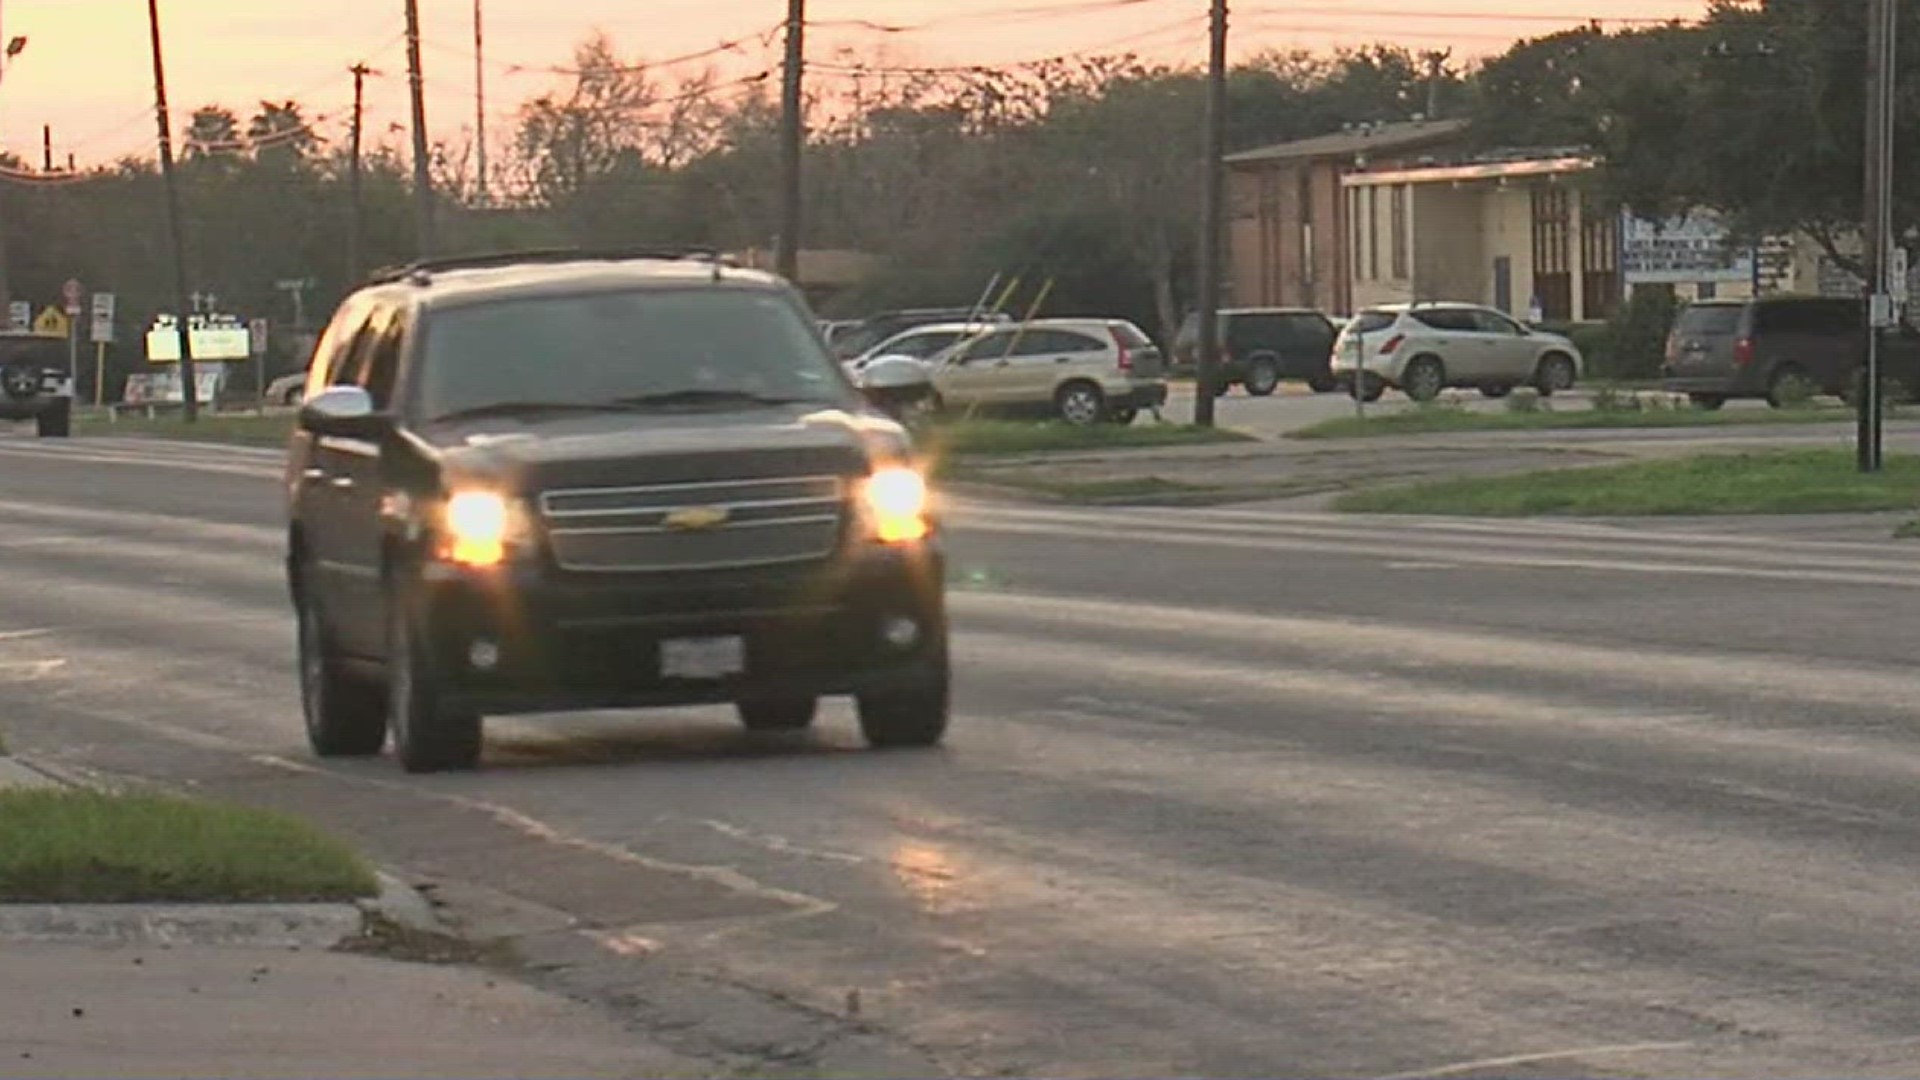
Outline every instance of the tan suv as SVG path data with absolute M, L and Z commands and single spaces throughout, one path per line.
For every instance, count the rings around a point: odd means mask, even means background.
M 1083 426 L 1102 422 L 1131 423 L 1142 409 L 1159 409 L 1167 400 L 1164 358 L 1159 348 L 1136 326 L 1124 319 L 1039 319 L 994 330 L 951 347 L 931 358 L 931 374 L 939 405 L 945 408 L 1045 409 L 1065 422 Z

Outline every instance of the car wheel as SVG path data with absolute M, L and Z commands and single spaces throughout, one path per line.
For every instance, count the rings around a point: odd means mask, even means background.
M 282 396 L 282 404 L 288 406 L 299 406 L 304 400 L 304 387 L 296 386 L 286 391 Z
M 478 715 L 453 711 L 443 703 L 440 681 L 429 656 L 423 655 L 405 604 L 398 596 L 389 598 L 387 719 L 400 763 L 409 774 L 474 769 L 480 761 L 484 724 Z
M 1767 401 L 1775 410 L 1805 404 L 1818 392 L 1818 388 L 1799 368 L 1792 365 L 1785 365 L 1775 371 L 1768 383 Z
M 1368 403 L 1377 402 L 1383 397 L 1386 388 L 1383 380 L 1372 373 L 1364 373 L 1357 378 L 1357 390 L 1353 394 L 1359 401 Z
M 942 742 L 949 723 L 950 705 L 950 683 L 946 659 L 943 652 L 932 671 L 921 685 L 908 689 L 859 696 L 856 701 L 858 717 L 863 736 L 871 747 L 882 750 L 932 747 Z
M 1314 393 L 1319 394 L 1331 393 L 1340 389 L 1340 381 L 1329 375 L 1317 376 L 1308 380 L 1309 389 Z
M 1108 417 L 1111 422 L 1119 426 L 1128 426 L 1134 423 L 1138 417 L 1139 409 L 1129 407 L 1127 408 L 1117 408 L 1110 411 Z
M 1260 359 L 1251 361 L 1244 384 L 1249 395 L 1256 397 L 1269 397 L 1278 389 L 1280 382 L 1280 374 L 1278 366 L 1272 360 Z
M 1072 425 L 1085 427 L 1099 423 L 1105 416 L 1104 395 L 1095 384 L 1084 382 L 1073 382 L 1061 387 L 1055 395 L 1055 410 L 1059 418 Z
M 41 413 L 36 420 L 37 436 L 43 438 L 66 438 L 71 436 L 72 405 L 70 401 L 63 401 L 51 411 Z
M 1703 411 L 1717 411 L 1723 407 L 1727 399 L 1722 395 L 1699 393 L 1688 394 L 1689 403 L 1696 409 Z
M 305 726 L 311 751 L 323 758 L 372 756 L 379 754 L 385 745 L 388 727 L 383 688 L 368 680 L 356 679 L 345 673 L 327 643 L 328 636 L 317 603 L 303 598 L 297 602 L 297 627 L 300 685 Z
M 1429 356 L 1421 356 L 1410 362 L 1401 380 L 1404 391 L 1414 401 L 1424 403 L 1437 399 L 1446 386 L 1445 368 L 1439 359 Z
M 748 699 L 737 703 L 736 710 L 742 723 L 749 731 L 762 732 L 795 731 L 806 729 L 814 723 L 818 710 L 818 699 L 811 697 Z
M 1491 399 L 1501 399 L 1509 396 L 1515 387 L 1505 384 L 1488 384 L 1480 387 L 1480 391 L 1484 397 Z
M 1575 384 L 1576 372 L 1572 360 L 1565 355 L 1554 354 L 1546 357 L 1542 360 L 1537 371 L 1535 384 L 1537 392 L 1543 397 L 1549 397 L 1556 393 L 1571 390 Z

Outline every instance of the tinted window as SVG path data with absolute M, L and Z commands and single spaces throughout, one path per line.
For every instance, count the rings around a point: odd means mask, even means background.
M 1501 314 L 1489 311 L 1474 311 L 1469 313 L 1478 330 L 1485 333 L 1518 336 L 1524 332 L 1517 323 Z
M 1155 348 L 1155 343 L 1149 338 L 1137 327 L 1130 323 L 1117 323 L 1112 328 L 1115 335 L 1122 344 L 1131 349 Z
M 1356 316 L 1349 324 L 1348 329 L 1358 333 L 1371 333 L 1387 329 L 1398 321 L 1398 315 L 1392 312 L 1378 311 L 1367 311 Z
M 1735 305 L 1689 306 L 1680 316 L 1676 324 L 1676 332 L 1688 335 L 1730 335 L 1736 333 L 1742 309 Z
M 1415 312 L 1413 317 L 1422 324 L 1437 330 L 1460 332 L 1477 332 L 1481 329 L 1479 323 L 1473 312 L 1459 309 L 1432 309 Z
M 0 339 L 0 363 L 21 362 L 40 367 L 65 369 L 67 365 L 67 348 L 63 338 L 23 338 Z
M 415 401 L 426 418 L 504 403 L 536 403 L 595 405 L 641 397 L 684 392 L 740 393 L 838 404 L 847 395 L 844 379 L 823 349 L 807 317 L 784 296 L 756 291 L 723 289 L 649 290 L 507 300 L 452 308 L 429 315 Z
M 348 358 L 364 326 L 369 310 L 367 302 L 350 298 L 336 313 L 334 318 L 316 343 L 313 357 L 309 364 L 307 396 L 315 396 L 327 386 L 339 382 L 334 377 Z
M 1076 332 L 1043 329 L 1028 331 L 1016 353 L 1020 355 L 1028 355 L 1099 352 L 1109 347 L 1106 343 Z
M 1859 329 L 1861 314 L 1859 305 L 1851 301 L 1812 301 L 1766 304 L 1759 305 L 1756 310 L 1755 329 L 1757 333 L 1845 336 Z

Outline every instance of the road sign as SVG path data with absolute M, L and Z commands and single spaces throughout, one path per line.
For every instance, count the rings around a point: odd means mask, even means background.
M 25 331 L 31 328 L 33 321 L 32 303 L 25 301 L 14 301 L 9 304 L 7 329 L 14 331 Z
M 44 309 L 33 325 L 34 333 L 45 336 L 65 338 L 71 334 L 71 320 L 58 309 L 50 307 Z
M 70 314 L 78 314 L 81 301 L 84 295 L 84 287 L 78 279 L 68 279 L 62 287 L 62 297 L 65 302 L 66 311 Z
M 111 293 L 96 293 L 92 298 L 92 314 L 91 339 L 96 343 L 112 343 L 115 339 L 116 295 Z
M 269 323 L 267 319 L 261 318 L 256 318 L 249 321 L 249 341 L 251 354 L 257 358 L 267 356 L 269 341 Z

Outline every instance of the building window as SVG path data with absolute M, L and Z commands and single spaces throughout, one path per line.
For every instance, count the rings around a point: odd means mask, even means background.
M 1404 281 L 1410 278 L 1409 268 L 1408 203 L 1409 188 L 1405 185 L 1396 185 L 1390 192 L 1390 215 L 1391 271 L 1394 281 Z
M 1561 323 L 1571 319 L 1573 314 L 1571 251 L 1571 202 L 1566 188 L 1545 184 L 1532 187 L 1532 216 L 1533 296 L 1540 302 L 1543 319 Z
M 1366 249 L 1368 265 L 1367 276 L 1368 280 L 1376 281 L 1380 279 L 1380 263 L 1379 254 L 1380 240 L 1378 195 L 1378 188 L 1369 186 L 1366 190 L 1366 216 L 1369 234 Z

